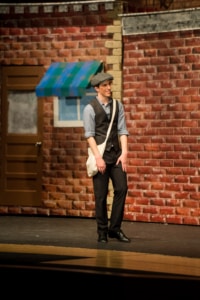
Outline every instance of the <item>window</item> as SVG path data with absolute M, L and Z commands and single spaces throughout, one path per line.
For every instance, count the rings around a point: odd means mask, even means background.
M 80 98 L 78 97 L 55 97 L 54 100 L 54 126 L 57 127 L 82 127 L 83 125 L 83 111 L 85 106 L 94 98 L 96 94 L 94 90 L 95 89 L 92 89 L 86 93 L 86 95 Z

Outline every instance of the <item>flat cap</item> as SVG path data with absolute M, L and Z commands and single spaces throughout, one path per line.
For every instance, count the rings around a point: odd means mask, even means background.
M 107 80 L 113 80 L 113 76 L 112 75 L 108 73 L 101 72 L 99 73 L 98 73 L 92 77 L 91 81 L 91 85 L 94 87 L 97 86 L 103 82 Z

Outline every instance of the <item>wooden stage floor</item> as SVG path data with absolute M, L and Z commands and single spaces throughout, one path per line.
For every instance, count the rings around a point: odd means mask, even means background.
M 123 227 L 125 232 L 132 240 L 130 244 L 125 244 L 111 239 L 106 245 L 100 245 L 96 240 L 95 220 L 85 219 L 14 217 L 0 216 L 0 274 L 5 282 L 12 282 L 20 278 L 24 281 L 33 285 L 29 275 L 33 276 L 45 295 L 52 292 L 57 287 L 51 284 L 59 279 L 67 281 L 67 286 L 77 294 L 82 296 L 87 295 L 87 299 L 94 299 L 94 294 L 88 294 L 88 290 L 95 289 L 95 294 L 101 298 L 110 291 L 113 297 L 121 296 L 125 299 L 130 299 L 132 294 L 145 296 L 147 292 L 156 299 L 167 299 L 175 293 L 181 296 L 193 298 L 199 290 L 200 284 L 200 259 L 199 236 L 199 227 L 156 224 L 143 224 L 124 222 Z M 44 288 L 41 282 L 49 277 L 50 290 Z M 162 287 L 162 296 L 157 290 Z

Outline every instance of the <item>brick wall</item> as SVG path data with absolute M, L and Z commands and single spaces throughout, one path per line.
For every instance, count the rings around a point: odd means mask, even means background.
M 86 4 L 82 5 L 72 4 L 61 5 L 58 9 L 56 5 L 34 7 L 30 6 L 7 6 L 2 9 L 0 24 L 0 30 L 1 38 L 0 42 L 1 56 L 0 61 L 1 65 L 42 65 L 47 69 L 52 62 L 59 61 L 65 62 L 97 59 L 103 61 L 106 71 L 112 72 L 115 78 L 114 87 L 114 97 L 121 97 L 121 58 L 122 54 L 121 47 L 121 24 L 117 15 L 119 7 L 114 6 L 110 3 Z M 74 128 L 54 128 L 53 123 L 53 98 L 44 98 L 43 103 L 43 121 L 44 125 L 43 132 L 43 190 L 42 195 L 43 207 L 38 208 L 32 207 L 0 207 L 0 212 L 4 213 L 66 216 L 94 217 L 94 199 L 91 179 L 87 177 L 85 164 L 87 155 L 87 145 L 82 127 Z M 112 204 L 112 192 L 111 185 L 108 200 L 109 212 Z
M 106 70 L 113 73 L 115 77 L 114 88 L 114 96 L 124 102 L 129 132 L 129 168 L 128 172 L 129 188 L 125 210 L 124 220 L 133 221 L 154 222 L 199 225 L 200 221 L 199 188 L 199 144 L 197 138 L 200 134 L 199 125 L 199 57 L 200 39 L 198 30 L 187 30 L 179 32 L 123 36 L 123 51 L 122 50 L 121 22 L 119 18 L 120 8 L 115 6 L 107 6 L 102 3 L 96 8 L 87 6 L 68 6 L 65 12 L 59 10 L 57 6 L 46 9 L 42 5 L 36 13 L 29 5 L 22 10 L 14 7 L 7 13 L 1 14 L 0 27 L 0 48 L 1 54 L 0 63 L 6 65 L 44 65 L 46 69 L 53 61 L 73 61 L 93 59 L 98 59 L 104 62 Z M 91 179 L 87 178 L 85 167 L 87 147 L 83 134 L 83 128 L 53 128 L 53 103 L 51 98 L 45 98 L 43 102 L 44 109 L 43 148 L 43 190 L 42 199 L 44 204 L 43 208 L 22 208 L 18 213 L 30 213 L 46 215 L 88 217 L 94 217 L 94 200 Z M 112 189 L 110 188 L 108 205 L 111 209 L 111 201 Z M 123 93 L 120 91 L 123 77 Z M 3 207 L 0 211 L 5 211 Z
M 129 140 L 129 190 L 125 214 L 126 219 L 147 222 L 156 222 L 199 225 L 200 215 L 200 193 L 199 189 L 200 177 L 200 165 L 199 156 L 200 146 L 199 142 L 200 132 L 199 122 L 200 112 L 200 78 L 199 74 L 200 68 L 200 30 L 131 36 L 124 36 L 124 58 L 123 97 L 130 135 Z

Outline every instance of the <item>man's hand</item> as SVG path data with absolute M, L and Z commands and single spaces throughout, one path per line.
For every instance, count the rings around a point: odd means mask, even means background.
M 106 164 L 102 157 L 98 157 L 97 159 L 96 157 L 96 164 L 99 172 L 103 174 L 105 172 L 106 168 Z
M 121 154 L 118 159 L 116 163 L 117 166 L 121 161 L 122 169 L 125 173 L 126 171 L 127 173 L 127 155 L 123 154 Z

